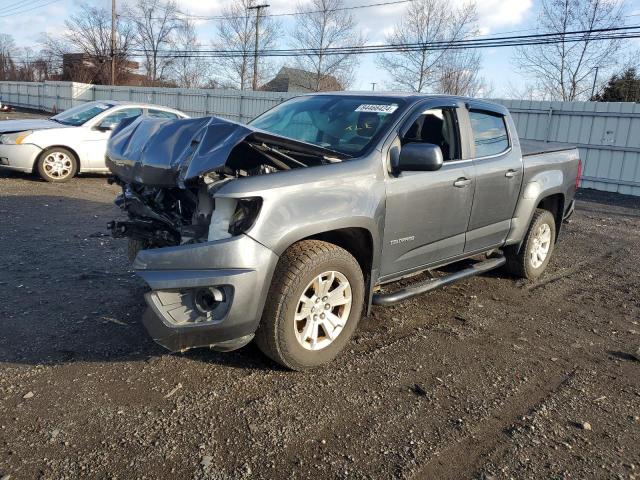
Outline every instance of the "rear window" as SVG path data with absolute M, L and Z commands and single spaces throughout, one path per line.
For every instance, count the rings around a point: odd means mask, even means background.
M 148 112 L 148 116 L 151 117 L 155 118 L 176 119 L 180 117 L 174 113 L 170 112 L 161 110 L 153 109 L 149 109 Z
M 505 151 L 509 148 L 509 141 L 506 127 L 504 117 L 501 115 L 489 112 L 472 110 L 469 114 L 474 138 L 476 157 L 485 157 L 499 154 Z

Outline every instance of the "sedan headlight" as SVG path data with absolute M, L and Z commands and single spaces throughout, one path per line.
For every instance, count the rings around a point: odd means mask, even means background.
M 33 131 L 24 131 L 20 132 L 11 133 L 0 135 L 0 144 L 14 145 L 18 145 L 22 144 L 27 137 L 33 133 Z

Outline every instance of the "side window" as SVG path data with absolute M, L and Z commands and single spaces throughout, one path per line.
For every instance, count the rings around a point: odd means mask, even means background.
M 153 109 L 149 109 L 148 112 L 148 116 L 151 117 L 156 118 L 175 119 L 179 119 L 178 115 L 175 114 L 171 112 L 160 110 Z
M 402 140 L 402 144 L 419 142 L 435 144 L 440 147 L 445 161 L 459 159 L 460 157 L 458 134 L 455 109 L 449 108 L 437 108 L 433 109 L 425 110 L 416 120 L 407 131 Z
M 471 110 L 469 114 L 474 138 L 476 157 L 482 157 L 494 155 L 504 152 L 509 148 L 509 141 L 504 116 L 497 114 L 483 111 Z
M 121 121 L 126 118 L 135 117 L 142 115 L 142 109 L 138 108 L 126 108 L 117 111 L 109 115 L 103 119 L 102 124 L 110 124 L 117 125 Z

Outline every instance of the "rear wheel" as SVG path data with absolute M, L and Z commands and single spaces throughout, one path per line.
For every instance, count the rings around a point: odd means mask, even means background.
M 286 251 L 279 261 L 268 295 L 261 323 L 256 333 L 256 343 L 265 354 L 285 367 L 296 370 L 308 369 L 329 362 L 343 350 L 353 333 L 362 313 L 364 297 L 364 283 L 362 271 L 356 259 L 344 249 L 324 241 L 310 240 L 296 243 Z
M 519 251 L 516 251 L 515 246 L 509 247 L 505 250 L 505 255 L 507 259 L 507 267 L 510 273 L 523 278 L 530 279 L 534 279 L 539 277 L 543 273 L 547 266 L 554 248 L 556 233 L 556 228 L 554 216 L 547 210 L 537 209 L 534 215 L 524 241 Z
M 78 167 L 78 162 L 74 154 L 70 151 L 62 147 L 53 147 L 43 152 L 40 156 L 37 163 L 37 170 L 41 178 L 49 182 L 59 183 L 66 182 L 76 175 Z

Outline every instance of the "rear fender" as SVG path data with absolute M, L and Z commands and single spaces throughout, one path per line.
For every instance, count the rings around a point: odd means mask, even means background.
M 548 197 L 558 194 L 564 195 L 564 189 L 565 177 L 561 169 L 553 169 L 536 174 L 523 185 L 521 196 L 516 209 L 509 234 L 504 245 L 518 245 L 518 250 L 524 240 L 526 234 L 536 209 L 542 200 Z

